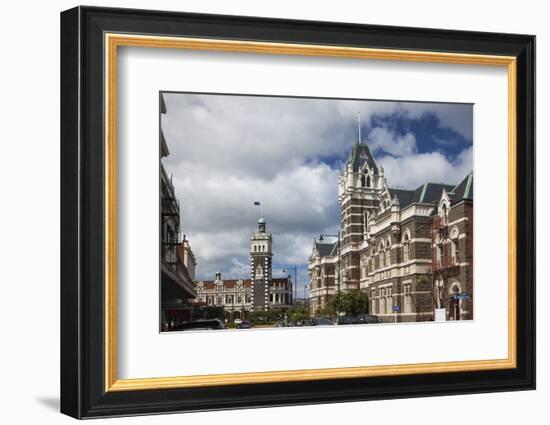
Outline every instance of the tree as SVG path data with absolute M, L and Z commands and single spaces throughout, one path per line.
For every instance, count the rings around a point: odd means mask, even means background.
M 203 320 L 204 319 L 219 319 L 223 321 L 225 317 L 224 310 L 224 308 L 220 306 L 206 306 L 201 308 L 201 312 Z
M 411 303 L 413 308 L 416 313 L 416 322 L 426 321 L 430 321 L 434 320 L 433 315 L 421 315 L 421 311 L 428 311 L 432 310 L 432 299 L 427 295 L 417 294 L 411 297 Z M 429 274 L 419 276 L 416 282 L 416 292 L 423 292 L 427 293 L 431 291 L 431 279 Z
M 299 305 L 291 307 L 287 310 L 287 314 L 288 320 L 292 322 L 303 321 L 309 319 L 309 310 L 307 306 L 303 305 Z
M 334 303 L 328 302 L 325 306 L 317 311 L 317 316 L 326 317 L 336 316 L 337 313 L 335 308 Z
M 284 314 L 282 310 L 278 309 L 268 309 L 264 310 L 259 310 L 248 313 L 248 319 L 254 324 L 270 324 L 282 320 Z
M 338 293 L 330 297 L 329 301 L 322 311 L 327 313 L 331 312 L 354 316 L 359 314 L 368 313 L 369 309 L 369 298 L 367 293 L 360 290 L 356 289 Z

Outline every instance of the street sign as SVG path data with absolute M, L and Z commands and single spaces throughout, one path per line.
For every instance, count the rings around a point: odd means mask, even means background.
M 400 311 L 400 307 L 398 306 L 393 306 L 392 308 L 393 312 L 398 312 Z

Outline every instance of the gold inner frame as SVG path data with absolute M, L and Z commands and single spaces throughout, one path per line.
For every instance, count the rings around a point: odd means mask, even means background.
M 207 39 L 168 37 L 106 33 L 105 38 L 105 185 L 105 303 L 105 391 L 120 391 L 279 382 L 347 378 L 490 370 L 515 368 L 517 364 L 516 349 L 516 290 L 517 280 L 516 271 L 517 245 L 516 222 L 516 83 L 516 58 L 512 56 L 501 56 L 349 47 Z M 290 55 L 315 56 L 418 62 L 504 66 L 508 73 L 508 357 L 504 359 L 353 367 L 241 373 L 126 379 L 117 379 L 116 366 L 117 359 L 116 342 L 116 211 L 117 205 L 116 154 L 117 48 L 120 46 L 238 52 Z

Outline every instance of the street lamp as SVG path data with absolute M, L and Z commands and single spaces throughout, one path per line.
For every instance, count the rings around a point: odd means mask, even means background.
M 338 264 L 338 275 L 337 288 L 338 302 L 337 306 L 339 305 L 340 301 L 340 284 L 342 275 L 341 268 L 341 233 L 339 230 L 336 235 L 330 234 L 320 234 L 319 240 L 321 243 L 324 239 L 324 237 L 336 237 L 337 239 Z M 337 308 L 337 316 L 339 316 L 339 308 Z

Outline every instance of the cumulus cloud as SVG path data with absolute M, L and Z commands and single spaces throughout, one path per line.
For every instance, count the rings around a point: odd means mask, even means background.
M 458 184 L 472 169 L 472 148 L 468 147 L 454 161 L 448 159 L 445 155 L 440 152 L 435 152 L 407 155 L 402 157 L 384 156 L 379 159 L 378 163 L 383 166 L 387 180 L 391 187 L 410 189 L 415 188 L 427 182 L 453 184 Z
M 187 235 L 198 261 L 197 278 L 211 280 L 218 269 L 227 278 L 249 278 L 249 246 L 251 233 L 256 228 L 259 211 L 252 202 L 261 201 L 265 217 L 274 239 L 274 276 L 293 265 L 298 265 L 298 279 L 303 284 L 307 282 L 307 259 L 310 253 L 313 238 L 321 233 L 335 233 L 339 225 L 339 208 L 337 198 L 338 175 L 358 137 L 357 114 L 361 114 L 363 140 L 369 144 L 378 163 L 384 166 L 388 182 L 393 187 L 415 187 L 427 181 L 456 182 L 471 168 L 471 147 L 466 147 L 460 155 L 451 157 L 445 153 L 445 139 L 437 145 L 442 149 L 431 152 L 418 151 L 419 141 L 413 131 L 400 132 L 388 125 L 384 117 L 400 117 L 406 120 L 420 120 L 426 113 L 436 117 L 437 125 L 458 132 L 471 140 L 471 106 L 426 103 L 418 104 L 396 102 L 211 95 L 165 93 L 167 112 L 161 118 L 161 124 L 170 152 L 163 162 L 168 174 L 172 175 L 177 197 L 181 204 L 181 231 Z
M 396 156 L 412 155 L 416 149 L 416 138 L 412 133 L 408 132 L 404 135 L 399 135 L 394 131 L 391 130 L 386 127 L 374 127 L 369 131 L 366 141 L 374 155 L 378 151 L 383 151 Z

